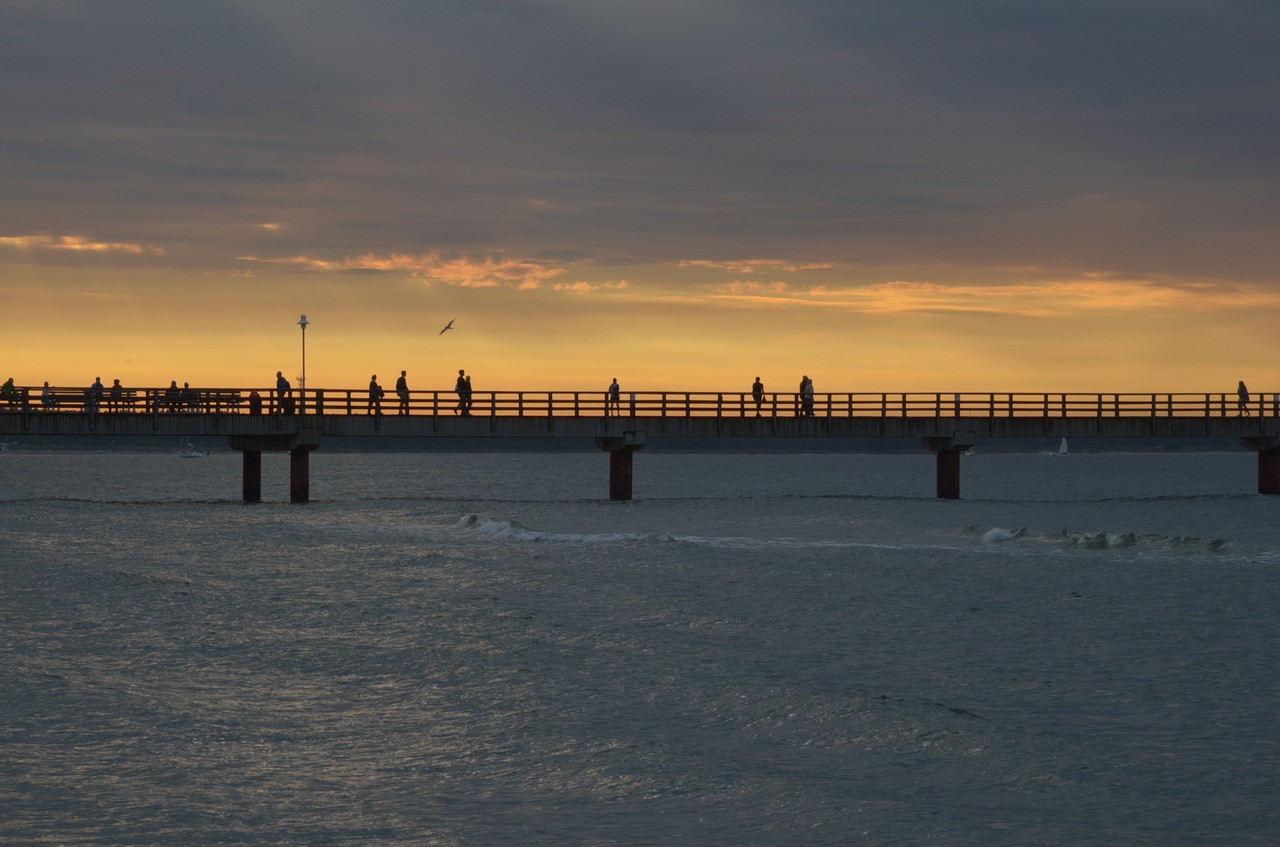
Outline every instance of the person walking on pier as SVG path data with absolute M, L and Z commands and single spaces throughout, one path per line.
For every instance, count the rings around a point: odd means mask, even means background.
M 368 413 L 377 416 L 381 416 L 381 401 L 384 395 L 384 391 L 377 382 L 376 374 L 372 374 L 369 385 L 368 408 Z
M 405 415 L 409 414 L 409 390 L 407 384 L 407 375 L 405 370 L 402 370 L 396 384 L 395 389 L 399 399 L 399 415 Z
M 814 388 L 813 381 L 806 375 L 802 378 L 801 389 L 801 411 L 803 416 L 808 417 L 812 417 L 814 413 Z
M 459 399 L 455 412 L 464 416 L 470 416 L 471 398 L 472 390 L 471 388 L 470 377 L 466 375 L 464 369 L 459 369 L 458 373 L 458 377 L 455 384 L 455 390 L 458 395 Z
M 1243 380 L 1239 380 L 1237 389 L 1238 403 L 1238 413 L 1249 417 L 1250 413 L 1248 406 L 1250 401 L 1249 392 Z
M 757 376 L 752 386 L 752 395 L 756 408 L 756 416 L 761 416 L 761 407 L 764 397 L 764 386 L 759 376 Z
M 605 411 L 606 417 L 611 411 L 616 414 L 620 414 L 620 387 L 616 376 L 608 388 L 606 396 L 606 406 Z

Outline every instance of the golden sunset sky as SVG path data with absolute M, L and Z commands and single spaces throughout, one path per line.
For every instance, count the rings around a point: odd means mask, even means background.
M 300 315 L 305 312 L 308 387 L 360 388 L 374 372 L 388 388 L 403 368 L 413 389 L 448 389 L 459 367 L 473 374 L 477 390 L 600 390 L 615 376 L 626 390 L 745 391 L 758 374 L 770 390 L 791 390 L 805 373 L 824 391 L 1231 391 L 1241 378 L 1256 392 L 1280 391 L 1280 50 L 1280 6 L 1258 2 L 838 0 L 213 0 L 206 2 L 18 0 L 0 5 L 0 314 L 0 379 L 71 386 L 118 378 L 127 385 L 270 386 L 278 369 L 296 381 L 301 369 Z

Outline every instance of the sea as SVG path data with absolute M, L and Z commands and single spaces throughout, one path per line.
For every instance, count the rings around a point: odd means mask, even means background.
M 609 501 L 605 452 L 314 452 L 309 504 L 290 504 L 287 455 L 263 455 L 263 503 L 242 504 L 239 454 L 224 450 L 193 460 L 170 453 L 11 450 L 0 457 L 0 845 L 650 845 L 1272 845 L 1280 843 L 1280 498 L 1259 495 L 1253 453 L 989 453 L 961 458 L 961 500 L 936 499 L 933 455 L 665 451 L 650 447 L 635 454 L 633 500 Z

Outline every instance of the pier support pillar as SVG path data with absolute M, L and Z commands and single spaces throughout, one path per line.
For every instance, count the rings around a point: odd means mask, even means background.
M 1280 450 L 1266 450 L 1258 452 L 1258 492 L 1262 494 L 1280 495 Z
M 596 441 L 598 447 L 610 453 L 610 468 L 609 495 L 611 500 L 628 501 L 632 499 L 633 465 L 633 453 L 645 445 L 645 432 L 625 432 L 618 436 L 598 437 Z
M 293 431 L 233 435 L 229 437 L 229 447 L 242 453 L 243 478 L 243 498 L 245 503 L 256 503 L 261 501 L 261 455 L 263 451 L 286 451 L 290 453 L 290 469 L 291 503 L 309 503 L 309 453 L 319 447 L 321 435 L 318 427 L 302 426 Z
M 261 503 L 261 474 L 262 456 L 261 451 L 253 450 L 243 450 L 242 455 L 242 480 L 243 502 L 248 503 Z
M 1258 452 L 1258 494 L 1280 495 L 1280 438 L 1276 437 L 1263 436 L 1261 437 L 1242 437 L 1240 441 L 1243 447 Z
M 936 497 L 942 499 L 960 499 L 960 450 L 938 450 L 936 454 Z
M 290 499 L 292 503 L 309 503 L 309 462 L 310 448 L 304 447 L 298 447 L 290 450 Z
M 956 433 L 951 435 L 927 436 L 922 439 L 924 446 L 936 454 L 936 479 L 937 485 L 936 496 L 940 499 L 960 499 L 960 454 L 974 446 L 975 438 L 972 433 Z

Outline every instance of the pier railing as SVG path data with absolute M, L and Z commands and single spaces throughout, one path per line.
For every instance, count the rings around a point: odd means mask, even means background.
M 667 391 L 623 392 L 616 404 L 602 391 L 474 391 L 466 411 L 473 416 L 528 417 L 740 418 L 747 417 L 890 418 L 1218 418 L 1248 414 L 1263 417 L 1280 417 L 1280 392 L 1255 393 L 1243 409 L 1235 393 L 1149 393 L 917 392 L 843 392 L 815 394 L 808 408 L 796 393 L 766 392 L 758 403 L 750 392 L 697 392 Z M 265 414 L 394 415 L 402 413 L 401 399 L 389 391 L 379 403 L 370 403 L 367 389 L 295 389 L 282 398 L 273 389 L 215 388 L 175 388 L 105 389 L 96 397 L 88 388 L 51 387 L 46 398 L 42 388 L 22 387 L 0 398 L 0 413 L 18 411 L 49 411 L 97 414 Z M 417 416 L 449 416 L 464 413 L 456 393 L 444 390 L 411 390 L 403 412 Z

